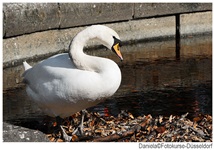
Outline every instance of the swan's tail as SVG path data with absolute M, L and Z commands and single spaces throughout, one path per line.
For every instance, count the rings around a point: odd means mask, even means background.
M 23 63 L 25 70 L 25 71 L 33 67 L 31 66 L 25 61 Z

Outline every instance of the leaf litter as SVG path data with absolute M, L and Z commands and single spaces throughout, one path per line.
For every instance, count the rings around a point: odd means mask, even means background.
M 83 124 L 83 134 L 80 134 L 80 132 L 75 132 L 75 134 L 72 134 L 76 128 L 80 123 L 81 118 L 81 114 L 79 112 L 73 115 L 71 120 L 64 120 L 64 124 L 60 126 L 61 129 L 54 133 L 47 135 L 51 142 L 112 142 L 110 141 L 118 142 L 212 142 L 212 116 L 208 115 L 200 115 L 196 117 L 191 120 L 187 118 L 188 114 L 189 113 L 179 116 L 172 115 L 168 116 L 158 116 L 154 118 L 149 114 L 147 115 L 135 117 L 129 112 L 121 111 L 117 117 L 111 116 L 102 116 L 98 113 L 92 112 L 86 112 L 85 117 Z

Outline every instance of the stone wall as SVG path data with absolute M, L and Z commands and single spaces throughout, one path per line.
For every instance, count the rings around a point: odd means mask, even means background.
M 180 22 L 181 35 L 190 34 L 200 34 L 209 32 L 210 34 L 212 31 L 212 3 L 3 3 L 3 67 L 6 68 L 13 66 L 20 65 L 22 61 L 32 59 L 35 57 L 44 57 L 44 55 L 51 55 L 57 53 L 66 51 L 71 40 L 76 34 L 87 26 L 93 24 L 104 24 L 112 28 L 118 32 L 123 42 L 136 41 L 144 39 L 169 38 L 174 38 L 175 36 L 176 21 L 175 16 L 179 16 Z M 89 47 L 95 43 L 91 42 L 87 46 Z
M 199 11 L 203 11 L 212 10 L 212 3 L 141 3 L 143 4 L 137 3 L 57 3 L 6 3 L 3 5 L 4 19 L 4 25 L 3 32 L 5 38 L 13 36 L 22 35 L 27 33 L 31 33 L 53 29 L 60 29 L 87 25 L 99 23 L 106 23 L 130 20 L 137 19 L 141 19 L 149 17 L 154 17 L 166 15 L 171 15 L 185 13 L 190 13 Z

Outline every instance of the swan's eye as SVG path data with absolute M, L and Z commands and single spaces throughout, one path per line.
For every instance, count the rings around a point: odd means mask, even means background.
M 120 48 L 122 45 L 122 44 L 121 40 L 118 39 L 114 36 L 113 35 L 114 42 L 113 46 L 117 44 L 119 44 Z

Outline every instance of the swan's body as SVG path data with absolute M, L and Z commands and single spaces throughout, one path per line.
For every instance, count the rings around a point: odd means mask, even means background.
M 95 105 L 102 101 L 104 98 L 112 96 L 116 91 L 118 89 L 121 82 L 121 73 L 119 68 L 117 64 L 111 60 L 103 58 L 92 56 L 87 55 L 83 53 L 83 48 L 87 41 L 91 39 L 99 39 L 101 43 L 110 49 L 115 48 L 119 48 L 118 41 L 119 37 L 116 32 L 109 28 L 105 26 L 99 25 L 95 25 L 85 29 L 81 32 L 74 38 L 70 47 L 69 53 L 59 54 L 51 57 L 43 61 L 32 67 L 25 62 L 23 63 L 26 71 L 23 73 L 24 80 L 27 85 L 26 90 L 28 94 L 47 114 L 51 116 L 55 116 L 66 117 L 75 113 L 81 110 Z M 115 51 L 122 60 L 122 58 L 119 49 Z

